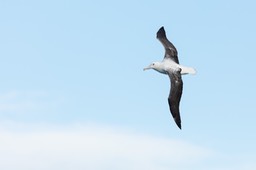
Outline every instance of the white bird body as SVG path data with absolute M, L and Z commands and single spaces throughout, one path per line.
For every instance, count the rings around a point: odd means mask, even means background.
M 181 75 L 190 74 L 196 74 L 196 70 L 194 68 L 185 66 L 178 64 L 171 59 L 167 58 L 168 59 L 165 59 L 161 62 L 153 62 L 152 64 L 145 68 L 143 69 L 145 70 L 149 69 L 153 69 L 163 74 L 168 74 L 168 70 L 169 71 L 173 72 L 181 70 Z

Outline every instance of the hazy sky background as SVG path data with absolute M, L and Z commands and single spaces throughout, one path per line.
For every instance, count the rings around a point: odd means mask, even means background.
M 1 79 L 0 90 L 0 170 L 57 170 L 81 170 L 88 169 L 97 170 L 130 169 L 165 170 L 169 169 L 184 170 L 225 170 L 256 170 L 256 145 L 256 123 L 255 59 L 256 29 L 256 2 L 252 0 L 178 1 L 142 1 L 132 0 L 128 1 L 102 0 L 71 1 L 49 0 L 40 1 L 0 0 L 0 75 Z M 180 64 L 196 67 L 197 72 L 196 76 L 188 75 L 183 77 L 184 87 L 181 105 L 182 130 L 178 129 L 169 112 L 167 99 L 170 86 L 168 77 L 153 71 L 143 72 L 143 68 L 153 61 L 161 61 L 165 51 L 156 37 L 156 31 L 164 25 L 168 37 L 178 49 Z

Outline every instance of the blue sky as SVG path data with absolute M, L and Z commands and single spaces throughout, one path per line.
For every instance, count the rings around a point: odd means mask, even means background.
M 180 170 L 188 169 L 218 169 L 251 170 L 256 168 L 255 160 L 256 156 L 255 95 L 255 47 L 256 41 L 255 2 L 251 0 L 237 1 L 215 1 L 209 2 L 198 0 L 191 2 L 169 1 L 138 1 L 132 0 L 123 2 L 114 0 L 106 1 L 47 1 L 21 1 L 17 0 L 7 1 L 2 0 L 0 4 L 0 54 L 1 58 L 0 67 L 1 82 L 0 87 L 0 151 L 0 169 L 6 170 L 25 169 L 95 169 L 158 169 L 163 170 L 172 168 Z M 170 85 L 168 77 L 153 71 L 143 72 L 143 68 L 153 61 L 161 61 L 164 53 L 163 47 L 156 39 L 156 31 L 164 25 L 168 37 L 178 49 L 180 64 L 196 67 L 197 72 L 196 76 L 187 75 L 183 77 L 184 89 L 181 102 L 182 132 L 177 128 L 169 112 L 167 100 Z

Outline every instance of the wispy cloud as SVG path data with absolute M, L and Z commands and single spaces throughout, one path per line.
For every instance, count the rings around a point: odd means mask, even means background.
M 1 93 L 0 96 L 0 101 L 10 100 L 16 98 L 18 94 L 17 93 L 16 91 L 10 91 L 6 93 Z
M 37 101 L 33 100 L 33 95 L 16 91 L 11 91 L 6 93 L 0 94 L 0 111 L 3 112 L 21 112 L 31 110 L 36 108 L 38 104 Z
M 0 93 L 0 113 L 14 113 L 18 114 L 23 113 L 29 113 L 30 111 L 41 110 L 46 108 L 50 106 L 53 100 L 50 95 L 46 92 L 42 91 L 17 91 L 13 90 L 13 91 L 6 92 L 4 93 Z

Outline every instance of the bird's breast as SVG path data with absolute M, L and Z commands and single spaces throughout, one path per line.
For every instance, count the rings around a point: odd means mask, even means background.
M 165 74 L 167 74 L 167 71 L 164 69 L 154 69 L 160 73 Z

